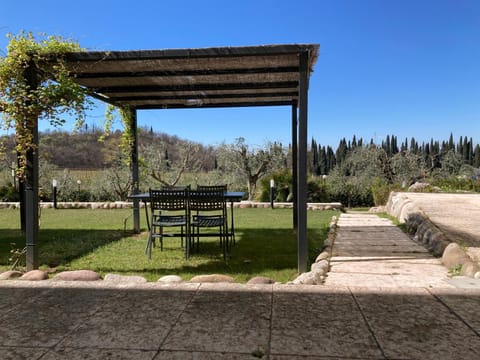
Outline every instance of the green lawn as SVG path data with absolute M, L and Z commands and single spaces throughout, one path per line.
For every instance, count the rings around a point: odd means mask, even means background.
M 174 238 L 164 240 L 164 251 L 154 247 L 151 261 L 143 254 L 147 235 L 146 231 L 136 235 L 132 233 L 131 210 L 43 209 L 41 213 L 39 248 L 41 269 L 56 272 L 65 270 L 90 269 L 103 274 L 111 273 L 129 275 L 133 274 L 143 276 L 150 281 L 155 281 L 163 275 L 176 274 L 187 280 L 198 274 L 220 273 L 232 276 L 239 282 L 244 282 L 254 276 L 261 275 L 270 277 L 277 281 L 284 282 L 294 279 L 297 275 L 297 253 L 296 236 L 292 229 L 292 209 L 235 209 L 236 245 L 232 248 L 231 257 L 224 261 L 217 238 L 201 238 L 200 251 L 192 253 L 189 261 L 184 260 L 184 253 L 180 246 L 180 239 Z M 19 229 L 19 210 L 0 209 L 0 272 L 9 269 L 9 262 L 11 243 L 15 243 L 14 248 L 23 248 L 26 242 Z M 328 228 L 331 218 L 339 213 L 332 211 L 308 211 L 308 222 L 309 257 L 311 262 L 317 256 L 327 235 Z M 127 231 L 124 231 L 124 222 L 126 218 Z M 145 230 L 146 224 L 140 224 Z M 144 215 L 142 209 L 142 222 Z

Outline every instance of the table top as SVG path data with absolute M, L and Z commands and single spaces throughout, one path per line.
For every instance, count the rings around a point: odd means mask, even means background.
M 225 198 L 230 201 L 241 201 L 245 194 L 245 192 L 237 191 L 228 191 L 224 193 Z M 150 194 L 148 192 L 144 193 L 141 193 L 132 195 L 128 195 L 130 199 L 138 199 L 142 201 L 146 201 L 150 198 Z

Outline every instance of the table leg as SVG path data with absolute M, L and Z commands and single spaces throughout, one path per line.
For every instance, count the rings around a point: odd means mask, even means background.
M 150 233 L 150 223 L 149 219 L 148 210 L 147 201 L 145 200 L 143 200 L 145 212 L 146 217 L 147 227 L 147 228 Z
M 235 238 L 234 221 L 234 211 L 233 200 L 230 201 L 231 213 L 231 234 L 233 245 L 235 245 Z

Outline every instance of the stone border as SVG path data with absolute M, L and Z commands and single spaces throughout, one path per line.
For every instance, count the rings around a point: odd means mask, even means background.
M 329 226 L 328 236 L 324 243 L 324 246 L 321 252 L 317 257 L 315 261 L 311 266 L 311 270 L 308 272 L 300 274 L 296 279 L 286 284 L 301 285 L 322 285 L 330 268 L 330 261 L 332 252 L 332 248 L 336 237 L 337 229 L 337 222 L 338 220 L 336 216 L 333 216 Z
M 408 198 L 408 194 L 404 193 L 391 192 L 386 206 L 386 210 L 388 214 L 398 219 L 400 223 L 406 224 L 408 233 L 414 234 L 413 238 L 422 244 L 437 257 L 442 257 L 442 262 L 449 270 L 453 270 L 457 267 L 461 267 L 460 275 L 471 277 L 480 278 L 480 266 L 459 245 L 453 242 L 432 222 L 421 208 L 414 204 L 412 200 Z
M 129 209 L 133 208 L 133 203 L 125 201 L 117 201 L 113 202 L 57 202 L 57 208 L 60 209 Z M 333 203 L 307 203 L 307 210 L 343 210 L 343 205 L 337 201 Z M 234 208 L 270 208 L 270 202 L 242 201 L 233 203 Z M 0 202 L 0 209 L 10 208 L 11 209 L 20 209 L 20 202 Z M 274 202 L 274 208 L 286 208 L 290 209 L 293 208 L 293 203 L 289 202 Z M 40 208 L 53 208 L 53 202 L 40 202 Z M 144 208 L 144 203 L 140 202 L 140 208 Z M 229 202 L 227 206 L 231 206 Z

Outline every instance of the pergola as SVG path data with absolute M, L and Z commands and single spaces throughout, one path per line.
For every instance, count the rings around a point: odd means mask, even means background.
M 128 109 L 135 140 L 132 146 L 132 173 L 134 185 L 133 193 L 137 193 L 139 188 L 137 138 L 137 110 L 151 109 L 211 108 L 265 106 L 290 106 L 292 110 L 292 139 L 293 159 L 294 197 L 294 225 L 297 229 L 298 255 L 298 272 L 305 272 L 307 265 L 307 222 L 306 218 L 307 202 L 307 121 L 309 77 L 318 58 L 319 44 L 289 44 L 260 46 L 132 51 L 121 51 L 81 52 L 68 54 L 66 58 L 71 75 L 78 83 L 86 88 L 90 95 L 105 102 Z M 27 225 L 32 227 L 31 231 L 27 230 L 27 267 L 35 268 L 37 263 L 35 246 L 37 241 L 38 224 L 33 207 L 38 207 L 38 199 L 33 195 L 31 201 L 26 201 Z M 134 202 L 133 210 L 134 230 L 138 232 L 140 215 L 138 200 Z M 38 177 L 38 170 L 33 170 L 33 178 Z

